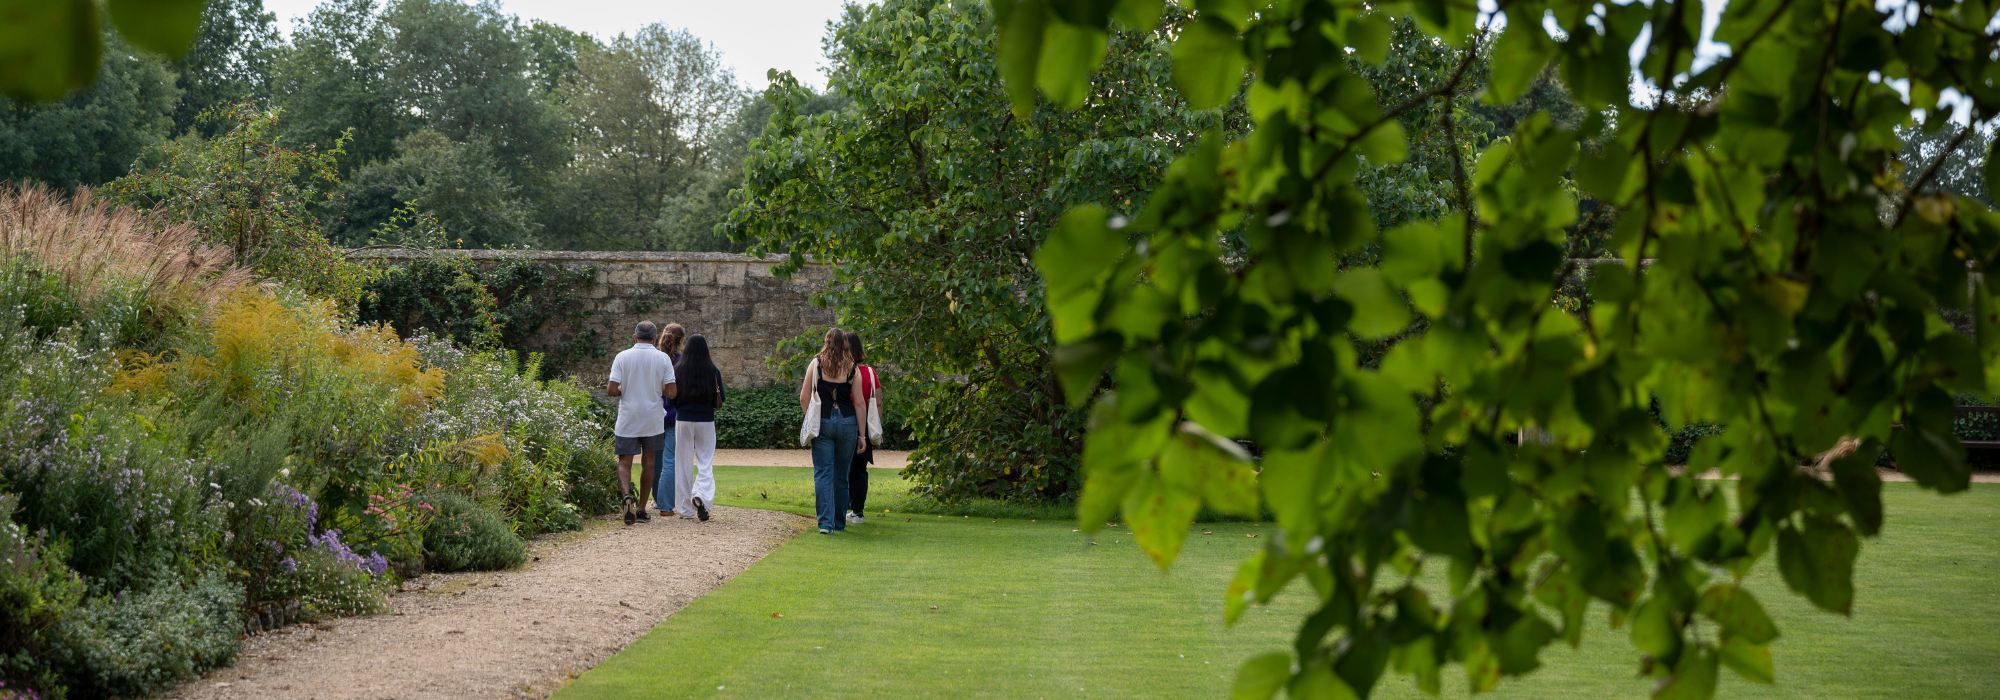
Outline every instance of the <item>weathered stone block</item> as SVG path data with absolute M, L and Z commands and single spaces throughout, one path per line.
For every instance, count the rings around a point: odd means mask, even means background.
M 718 274 L 718 263 L 704 261 L 687 264 L 687 284 L 714 287 Z
M 739 287 L 743 286 L 745 275 L 749 265 L 744 263 L 724 262 L 726 263 L 717 263 L 717 272 L 715 282 L 717 286 L 726 287 Z

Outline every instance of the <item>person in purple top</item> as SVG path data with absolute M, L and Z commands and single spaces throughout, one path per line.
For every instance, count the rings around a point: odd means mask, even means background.
M 664 424 L 665 436 L 663 449 L 655 455 L 656 475 L 655 484 L 659 485 L 653 493 L 658 510 L 664 515 L 674 509 L 675 491 L 674 487 L 675 481 L 676 419 L 677 413 L 670 397 L 663 397 L 666 415 Z M 682 358 L 681 350 L 686 336 L 684 327 L 676 323 L 669 323 L 661 329 L 661 335 L 657 345 L 661 351 L 668 354 L 675 365 L 679 364 Z

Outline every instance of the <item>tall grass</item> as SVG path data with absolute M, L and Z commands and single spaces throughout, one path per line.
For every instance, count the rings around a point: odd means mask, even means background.
M 87 187 L 68 197 L 44 185 L 0 183 L 0 272 L 7 279 L 0 286 L 0 303 L 23 308 L 26 323 L 46 334 L 64 326 L 87 322 L 95 330 L 114 335 L 101 341 L 108 346 L 160 334 L 166 327 L 183 322 L 252 279 L 248 272 L 232 265 L 229 250 L 199 243 L 199 232 L 189 225 L 167 225 L 139 213 L 98 200 Z

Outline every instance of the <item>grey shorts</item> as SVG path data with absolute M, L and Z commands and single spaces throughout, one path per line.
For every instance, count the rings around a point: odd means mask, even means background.
M 665 439 L 665 433 L 650 436 L 634 438 L 630 437 L 615 436 L 614 443 L 616 454 L 620 456 L 637 455 L 644 453 L 661 451 L 664 447 Z

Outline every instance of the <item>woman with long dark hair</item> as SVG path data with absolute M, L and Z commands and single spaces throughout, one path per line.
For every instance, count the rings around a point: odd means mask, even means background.
M 714 424 L 714 412 L 723 405 L 726 391 L 720 371 L 713 363 L 706 338 L 699 333 L 686 338 L 681 357 L 675 368 L 678 387 L 674 403 L 676 414 L 675 462 L 676 512 L 683 518 L 709 519 L 709 507 L 713 502 L 715 490 L 712 468 L 716 439 Z
M 846 520 L 841 516 L 847 509 L 849 498 L 849 474 L 855 454 L 859 452 L 854 363 L 843 331 L 831 327 L 824 337 L 821 351 L 809 365 L 800 389 L 799 400 L 804 413 L 800 436 L 802 445 L 812 449 L 818 531 L 823 535 L 845 530 Z
M 861 524 L 865 519 L 869 479 L 868 469 L 874 464 L 874 450 L 883 440 L 881 424 L 882 389 L 879 379 L 873 368 L 865 364 L 864 346 L 858 334 L 845 330 L 843 334 L 855 366 L 858 420 L 862 451 L 853 457 L 849 474 L 849 508 L 846 517 L 848 523 Z

